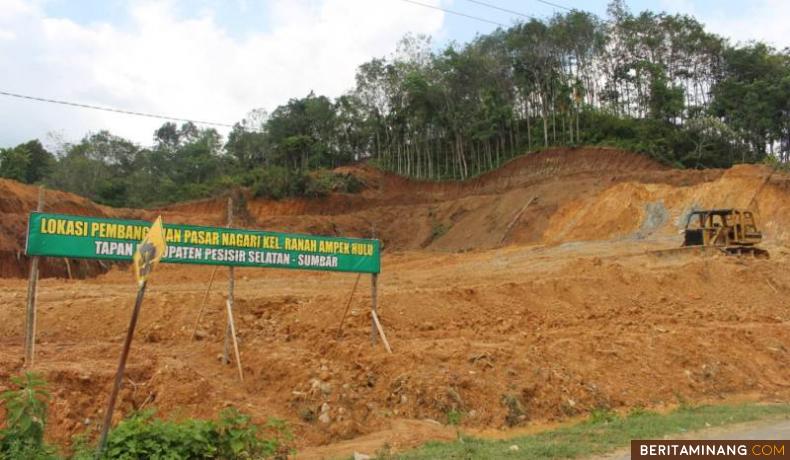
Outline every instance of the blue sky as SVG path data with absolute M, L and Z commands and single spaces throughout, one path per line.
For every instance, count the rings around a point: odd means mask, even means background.
M 265 9 L 259 6 L 268 0 L 190 0 L 176 3 L 176 9 L 180 17 L 195 18 L 206 12 L 211 12 L 228 33 L 237 38 L 242 38 L 246 35 L 268 31 L 272 27 Z M 84 25 L 108 22 L 120 26 L 129 26 L 129 18 L 124 8 L 129 2 L 124 0 L 50 0 L 44 3 L 46 12 L 55 17 L 64 17 Z M 662 1 L 632 0 L 627 2 L 630 9 L 635 12 L 645 10 L 692 13 L 704 20 L 706 16 L 719 19 L 741 15 L 748 12 L 750 3 L 739 0 L 668 0 Z M 470 40 L 478 33 L 488 33 L 496 26 L 447 13 L 443 23 L 447 39 L 462 42 Z M 508 24 L 523 17 L 504 12 L 465 0 L 449 0 L 440 2 L 442 7 L 497 22 Z M 535 0 L 488 0 L 484 2 L 530 16 L 543 18 L 563 10 Z M 592 12 L 600 16 L 606 15 L 607 0 L 558 0 L 551 3 Z M 424 8 L 413 4 L 414 14 L 424 13 Z M 399 0 L 368 0 L 374 2 L 403 1 Z M 322 1 L 315 0 L 309 2 L 318 7 Z M 790 39 L 784 46 L 790 45 Z M 790 25 L 787 32 L 790 36 Z
M 229 34 L 242 39 L 245 35 L 269 31 L 272 25 L 266 12 L 266 0 L 192 0 L 175 3 L 177 12 L 183 18 L 196 18 L 209 11 Z M 129 25 L 129 17 L 125 10 L 128 0 L 50 0 L 45 3 L 45 11 L 52 16 L 67 18 L 84 25 L 108 23 L 122 27 Z M 759 2 L 746 2 L 739 0 L 713 0 L 661 1 L 631 0 L 626 3 L 632 11 L 652 10 L 694 14 L 704 22 L 706 17 L 717 20 L 744 15 L 748 18 L 750 9 Z M 463 42 L 470 40 L 477 34 L 490 32 L 496 26 L 447 13 L 444 20 L 443 35 L 448 40 Z M 505 24 L 524 18 L 466 0 L 449 0 L 440 2 L 441 7 Z M 527 15 L 544 18 L 565 10 L 534 0 L 487 0 L 486 3 Z M 608 0 L 557 0 L 550 3 L 592 12 L 605 17 Z M 411 5 L 415 14 L 425 13 L 424 7 Z M 369 0 L 375 2 L 395 2 L 403 0 Z M 776 46 L 789 46 L 789 42 Z M 315 6 L 321 1 L 311 1 Z M 760 30 L 754 30 L 755 34 L 759 34 Z
M 452 41 L 464 42 L 493 30 L 496 26 L 396 0 L 0 0 L 0 61 L 7 65 L 0 75 L 0 90 L 180 117 L 235 123 L 256 107 L 270 111 L 290 98 L 305 96 L 310 90 L 336 97 L 353 86 L 355 67 L 371 58 L 392 54 L 399 39 L 408 32 L 431 35 L 437 47 Z M 0 146 L 14 145 L 32 138 L 74 142 L 89 132 L 106 129 L 142 144 L 150 144 L 153 131 L 162 121 L 68 108 L 0 97 Z M 748 2 L 729 0 L 627 0 L 632 12 L 645 9 L 693 14 L 712 31 L 736 41 L 759 38 L 780 47 L 790 46 L 790 0 L 755 0 Z M 508 25 L 521 17 L 492 9 L 468 0 L 415 0 Z M 535 0 L 480 0 L 500 7 L 541 18 L 554 14 L 555 8 Z M 607 0 L 549 0 L 560 4 L 605 16 Z

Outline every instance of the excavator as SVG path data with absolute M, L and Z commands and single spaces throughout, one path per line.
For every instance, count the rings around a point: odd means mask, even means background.
M 696 247 L 715 248 L 732 255 L 752 255 L 758 258 L 768 258 L 769 254 L 766 250 L 756 247 L 762 241 L 762 233 L 758 228 L 753 211 L 741 209 L 729 208 L 691 211 L 687 219 L 684 234 L 683 247 Z
M 718 249 L 727 254 L 740 255 L 751 255 L 758 258 L 769 258 L 769 252 L 756 246 L 762 241 L 762 232 L 758 229 L 753 208 L 758 197 L 777 170 L 777 165 L 765 178 L 755 192 L 746 209 L 731 208 L 721 209 L 699 210 L 693 211 L 688 215 L 685 226 L 683 247 L 700 247 L 704 249 Z

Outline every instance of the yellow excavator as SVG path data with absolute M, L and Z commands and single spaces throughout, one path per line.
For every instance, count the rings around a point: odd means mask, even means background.
M 684 234 L 683 247 L 689 247 L 700 246 L 717 248 L 728 254 L 741 255 L 752 255 L 759 258 L 769 258 L 769 253 L 765 250 L 755 246 L 762 241 L 762 232 L 758 229 L 754 213 L 748 210 L 730 208 L 692 211 L 687 218 Z

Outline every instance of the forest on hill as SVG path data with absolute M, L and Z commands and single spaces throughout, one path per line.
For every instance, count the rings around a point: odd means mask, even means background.
M 165 122 L 154 134 L 152 146 L 141 146 L 108 132 L 88 133 L 79 143 L 62 143 L 48 152 L 38 139 L 0 151 L 0 176 L 74 192 L 108 205 L 142 207 L 206 196 L 232 186 L 252 186 L 257 194 L 276 198 L 297 195 L 319 196 L 334 190 L 354 192 L 360 185 L 354 178 L 333 173 L 329 169 L 360 160 L 369 161 L 384 169 L 419 179 L 461 180 L 494 168 L 516 155 L 554 146 L 611 145 L 645 153 L 671 166 L 696 168 L 724 167 L 737 163 L 790 161 L 790 49 L 778 50 L 757 41 L 738 45 L 705 30 L 705 26 L 690 16 L 645 11 L 634 15 L 621 0 L 611 2 L 605 19 L 577 9 L 545 20 L 530 20 L 480 36 L 468 43 L 435 48 L 428 37 L 405 36 L 392 56 L 372 59 L 358 68 L 355 87 L 336 99 L 312 93 L 288 102 L 269 113 L 255 109 L 224 138 L 216 130 Z

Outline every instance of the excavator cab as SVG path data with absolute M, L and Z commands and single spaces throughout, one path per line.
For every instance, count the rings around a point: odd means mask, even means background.
M 740 254 L 749 253 L 757 256 L 768 257 L 767 251 L 755 247 L 762 239 L 762 234 L 757 226 L 753 211 L 737 209 L 713 209 L 695 211 L 691 212 L 687 219 L 684 234 L 684 241 L 683 246 L 710 246 L 717 247 L 730 254 Z

